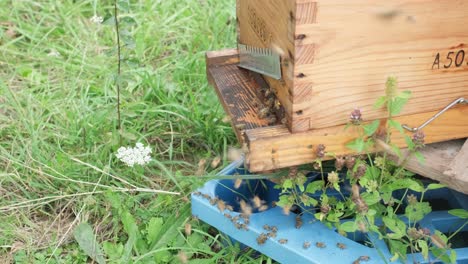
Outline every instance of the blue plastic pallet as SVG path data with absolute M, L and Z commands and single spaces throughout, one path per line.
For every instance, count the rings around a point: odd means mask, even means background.
M 192 214 L 201 220 L 213 226 L 233 239 L 258 251 L 281 263 L 315 263 L 319 264 L 338 263 L 351 263 L 363 256 L 369 257 L 368 261 L 361 261 L 361 263 L 384 263 L 383 258 L 387 259 L 389 263 L 392 256 L 383 240 L 373 239 L 375 249 L 363 244 L 364 237 L 358 234 L 352 235 L 347 238 L 340 235 L 320 222 L 315 220 L 311 214 L 302 215 L 303 226 L 299 229 L 296 228 L 296 215 L 292 213 L 288 215 L 283 214 L 282 208 L 274 207 L 262 212 L 254 212 L 250 217 L 250 223 L 236 227 L 232 221 L 233 217 L 239 218 L 238 224 L 244 223 L 240 215 L 238 196 L 242 195 L 249 199 L 256 195 L 269 203 L 278 200 L 279 190 L 273 189 L 274 183 L 261 183 L 257 180 L 249 180 L 239 188 L 235 189 L 233 180 L 211 180 L 192 195 Z M 432 230 L 436 229 L 442 232 L 452 232 L 462 225 L 463 220 L 439 210 L 431 213 L 420 222 L 421 226 Z M 463 208 L 468 210 L 468 196 L 448 189 L 440 189 L 426 193 L 426 197 L 443 201 L 452 208 Z M 226 167 L 219 175 L 248 174 L 242 169 L 243 161 L 239 160 Z M 265 225 L 277 227 L 276 237 L 269 237 L 261 246 L 257 240 L 260 235 L 268 233 L 264 228 Z M 222 213 L 216 203 L 211 203 L 209 198 L 218 197 L 233 207 L 234 213 L 225 209 Z M 456 249 L 458 262 L 462 264 L 468 264 L 468 247 Z M 424 260 L 421 254 L 408 254 L 408 263 L 430 264 Z M 304 242 L 310 242 L 310 247 L 304 249 Z M 338 242 L 345 246 L 345 249 L 338 247 Z M 468 231 L 468 225 L 463 231 Z M 315 244 L 321 243 L 319 247 Z

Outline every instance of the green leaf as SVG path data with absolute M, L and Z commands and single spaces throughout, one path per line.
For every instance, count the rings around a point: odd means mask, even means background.
M 421 254 L 423 255 L 425 261 L 426 260 L 427 260 L 429 256 L 429 250 L 427 242 L 424 240 L 418 240 L 418 246 L 419 246 L 421 250 Z
M 411 150 L 413 150 L 415 147 L 415 145 L 413 141 L 412 142 L 412 138 L 406 135 L 404 136 L 406 137 L 404 137 L 408 148 Z
M 366 145 L 364 140 L 361 138 L 359 138 L 347 144 L 346 147 L 359 153 L 363 152 L 363 149 L 364 151 Z
M 394 255 L 391 260 L 392 260 L 392 262 L 397 260 L 400 258 L 404 260 L 406 260 L 407 254 L 406 256 L 406 252 L 408 247 L 409 246 L 398 240 L 389 240 L 390 249 L 392 254 Z
M 293 187 L 293 183 L 291 179 L 287 179 L 283 182 L 282 187 L 285 189 L 292 189 Z
M 108 261 L 111 263 L 117 263 L 117 261 L 122 255 L 124 250 L 124 246 L 120 243 L 115 244 L 107 241 L 106 240 L 103 244 L 103 249 L 108 257 Z
M 428 202 L 418 202 L 414 204 L 409 204 L 405 209 L 405 216 L 412 222 L 417 222 L 423 219 L 426 215 L 432 211 L 432 210 Z
M 392 102 L 390 106 L 390 114 L 391 116 L 395 116 L 401 113 L 401 112 L 408 101 L 408 98 L 406 98 L 396 97 Z
M 404 134 L 404 130 L 402 126 L 398 121 L 391 119 L 390 120 L 389 118 L 388 123 L 390 127 L 395 129 L 399 131 L 402 134 Z
M 412 92 L 408 90 L 409 91 L 404 91 L 399 94 L 398 97 L 401 98 L 406 99 L 410 99 L 412 95 Z
M 450 252 L 450 259 L 451 263 L 457 263 L 457 254 L 455 250 L 451 249 Z
M 368 206 L 369 206 L 379 203 L 381 199 L 379 193 L 377 192 L 370 193 L 366 192 L 367 193 L 362 194 L 362 197 Z
M 392 184 L 387 185 L 392 191 L 409 188 L 408 189 L 418 192 L 422 192 L 424 191 L 424 187 L 416 181 L 408 178 L 404 178 L 406 179 L 398 179 L 391 183 Z
M 150 244 L 155 243 L 158 236 L 161 231 L 161 227 L 163 226 L 163 219 L 161 218 L 156 218 L 154 217 L 150 219 L 150 220 L 147 227 L 147 242 Z
M 446 188 L 446 185 L 442 184 L 441 184 L 431 183 L 433 184 L 429 184 L 426 189 L 427 190 L 433 190 L 437 189 Z
M 372 136 L 377 130 L 379 128 L 380 122 L 379 120 L 375 120 L 375 121 L 369 124 L 363 126 L 364 131 L 366 136 Z
M 388 217 L 383 217 L 382 219 L 386 227 L 399 236 L 401 236 L 405 235 L 406 231 L 406 225 L 403 221 L 396 217 L 392 218 Z
M 449 210 L 448 213 L 454 216 L 456 216 L 462 219 L 468 219 L 468 211 L 463 209 L 452 209 L 454 210 Z
M 440 260 L 444 262 L 445 263 L 452 263 L 451 259 L 450 258 L 446 253 L 446 250 L 444 249 L 439 248 L 435 247 L 431 247 L 431 251 L 435 258 Z
M 393 144 L 391 144 L 392 151 L 401 159 L 403 158 L 403 156 L 401 150 L 397 145 Z
M 80 247 L 87 255 L 95 261 L 100 264 L 104 264 L 106 263 L 100 246 L 97 242 L 96 237 L 92 228 L 88 223 L 82 223 L 76 227 L 74 231 L 74 236 Z
M 383 96 L 379 97 L 374 105 L 374 108 L 377 109 L 382 108 L 384 106 L 387 101 L 387 97 L 386 96 Z
M 314 181 L 308 184 L 306 190 L 307 193 L 314 194 L 318 191 L 322 190 L 323 186 L 324 186 L 324 182 L 321 180 L 317 181 Z
M 135 220 L 133 216 L 133 215 L 129 213 L 131 212 L 125 211 L 120 215 L 123 226 L 128 236 L 127 244 L 126 242 L 124 249 L 124 252 L 121 259 L 121 263 L 127 263 L 129 262 L 132 255 L 133 248 L 136 247 L 139 232 L 138 231 L 138 227 Z
M 355 222 L 353 221 L 350 221 L 343 223 L 340 225 L 340 229 L 344 231 L 344 232 L 351 233 L 356 232 L 357 228 L 358 228 Z

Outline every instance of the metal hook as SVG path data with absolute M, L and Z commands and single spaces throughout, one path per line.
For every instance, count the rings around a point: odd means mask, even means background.
M 468 104 L 468 100 L 462 97 L 456 100 L 451 103 L 446 107 L 442 110 L 436 114 L 420 126 L 415 128 L 413 128 L 405 124 L 402 127 L 407 130 L 414 133 L 422 129 L 428 125 L 444 113 L 453 107 L 459 104 Z

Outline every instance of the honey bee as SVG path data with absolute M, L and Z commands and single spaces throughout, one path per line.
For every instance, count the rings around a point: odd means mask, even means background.
M 246 231 L 250 230 L 249 229 L 247 225 L 248 224 L 243 223 L 245 224 L 241 224 L 241 229 L 242 229 Z
M 268 231 L 267 236 L 271 238 L 276 238 L 277 234 L 274 232 L 269 232 Z
M 259 208 L 262 204 L 262 200 L 257 196 L 254 196 L 254 198 L 252 200 L 253 203 L 255 208 Z
M 286 125 L 287 123 L 287 118 L 285 117 L 281 119 L 281 124 Z
M 262 233 L 258 238 L 257 236 L 257 240 L 256 238 L 258 244 L 261 245 L 265 244 L 265 243 L 268 238 L 266 234 Z
M 274 116 L 270 116 L 272 117 L 269 117 L 267 121 L 268 121 L 268 125 L 275 125 L 277 122 L 277 118 Z
M 186 223 L 185 226 L 184 230 L 186 235 L 186 236 L 190 236 L 192 232 L 192 227 L 190 223 Z
M 239 220 L 239 216 L 238 215 L 231 218 L 233 219 L 230 221 L 234 222 L 237 222 Z
M 337 243 L 337 247 L 341 249 L 342 250 L 346 249 L 347 247 L 345 244 L 341 243 Z
M 311 243 L 307 241 L 305 243 L 304 241 L 303 247 L 304 249 L 308 249 L 311 245 Z
M 326 244 L 322 242 L 317 242 L 316 245 L 317 248 L 323 248 L 321 249 L 326 248 Z
M 273 93 L 271 89 L 272 88 L 269 88 L 265 90 L 264 96 L 267 97 Z
M 271 226 L 270 230 L 275 233 L 277 233 L 278 229 L 276 226 Z
M 202 195 L 201 192 L 197 191 L 193 193 L 195 196 L 201 196 Z
M 369 261 L 370 259 L 370 257 L 368 256 L 360 256 L 358 260 L 361 261 Z
M 220 212 L 224 212 L 222 211 L 226 210 L 226 203 L 222 200 L 218 200 L 217 205 Z
M 296 229 L 300 229 L 302 227 L 303 223 L 301 218 L 298 214 L 298 216 L 296 216 L 296 221 L 295 225 Z
M 267 103 L 265 104 L 271 108 L 275 106 L 275 101 L 276 101 L 274 97 L 270 97 L 266 102 Z
M 231 211 L 231 212 L 234 211 L 233 207 L 230 205 L 226 205 L 226 210 Z
M 232 216 L 230 214 L 226 213 L 224 213 L 224 216 L 229 219 L 232 219 Z
M 217 204 L 217 203 L 219 199 L 216 197 L 211 199 L 210 200 L 210 204 L 213 205 Z
M 219 157 L 214 158 L 211 164 L 211 167 L 214 169 L 216 169 L 219 165 L 221 162 L 221 157 L 217 156 Z
M 212 198 L 207 194 L 202 194 L 202 197 L 208 200 Z
M 235 127 L 236 129 L 240 130 L 244 130 L 246 128 L 246 124 L 242 123 L 238 123 L 240 124 L 236 124 Z
M 258 116 L 259 114 L 259 118 L 266 118 L 270 112 L 270 108 L 269 107 L 265 107 L 265 108 L 260 109 Z
M 260 212 L 262 212 L 268 210 L 268 206 L 267 205 L 263 205 L 259 207 L 258 210 Z
M 276 110 L 280 110 L 281 106 L 281 104 L 279 100 L 277 99 L 276 98 L 274 105 L 274 106 Z
M 280 244 L 284 244 L 288 243 L 288 239 L 287 239 L 281 238 L 283 239 L 279 239 L 278 241 Z
M 247 204 L 244 200 L 241 200 L 240 203 L 241 210 L 243 215 L 250 216 L 252 213 L 252 208 L 248 205 Z
M 267 231 L 270 231 L 271 229 L 269 225 L 268 224 L 264 224 L 266 225 L 263 225 L 263 229 Z
M 237 177 L 234 184 L 234 188 L 237 189 L 239 189 L 242 183 L 242 179 L 238 178 Z

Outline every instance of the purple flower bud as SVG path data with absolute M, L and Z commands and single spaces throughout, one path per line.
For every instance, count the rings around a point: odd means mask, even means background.
M 320 144 L 317 147 L 317 149 L 316 154 L 317 158 L 321 159 L 325 157 L 325 151 L 326 147 L 322 144 Z
M 362 121 L 362 114 L 360 109 L 356 108 L 351 112 L 350 119 L 351 123 L 355 125 L 359 125 Z
M 425 139 L 425 135 L 423 131 L 421 130 L 419 130 L 413 134 L 412 140 L 415 145 L 421 147 L 424 145 Z

